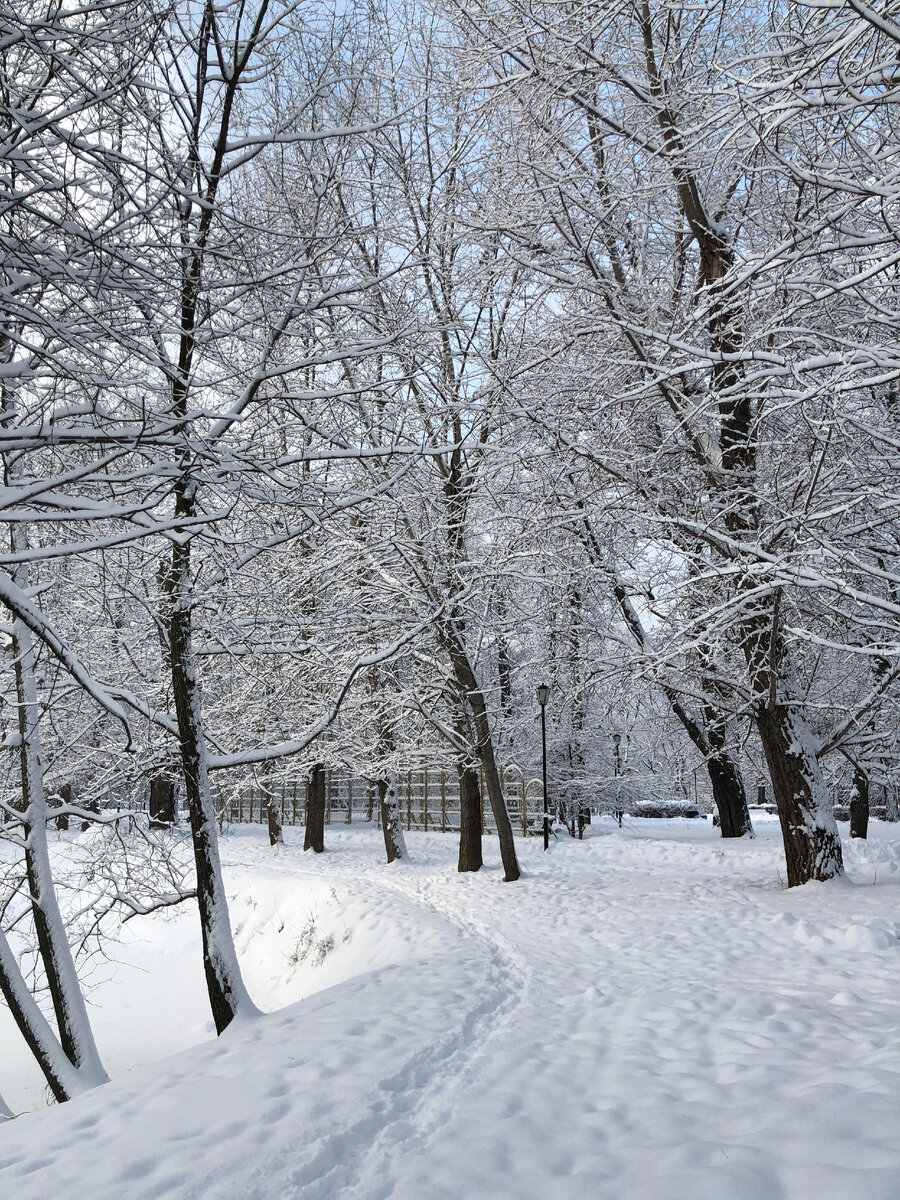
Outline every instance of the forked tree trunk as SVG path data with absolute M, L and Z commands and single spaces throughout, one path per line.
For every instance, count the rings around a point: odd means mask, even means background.
M 235 951 L 218 849 L 215 810 L 209 786 L 208 758 L 192 638 L 192 589 L 189 542 L 175 542 L 173 551 L 169 641 L 173 690 L 180 741 L 182 770 L 188 807 L 194 855 L 205 975 L 212 1013 L 217 1033 L 221 1034 L 238 1014 L 247 1015 L 258 1013 L 246 990 Z M 192 484 L 179 481 L 176 491 L 179 515 L 194 516 Z
M 312 768 L 306 791 L 306 818 L 304 844 L 304 851 L 311 849 L 318 854 L 324 852 L 324 826 L 326 799 L 325 772 L 322 764 L 315 764 Z
M 458 768 L 460 799 L 460 833 L 458 867 L 459 872 L 476 872 L 483 866 L 481 801 L 478 774 L 473 766 L 460 764 Z
M 64 1052 L 48 1021 L 37 1005 L 23 976 L 17 959 L 11 948 L 4 932 L 0 928 L 0 991 L 25 1041 L 37 1062 L 55 1099 L 61 1104 L 104 1080 L 92 1078 L 75 1067 Z
M 867 839 L 867 830 L 870 812 L 869 799 L 869 785 L 867 773 L 857 765 L 854 770 L 853 783 L 853 791 L 850 803 L 850 838 Z
M 176 820 L 176 791 L 174 781 L 164 774 L 157 774 L 150 780 L 149 809 L 149 827 L 154 830 L 173 828 Z
M 12 648 L 14 659 L 19 722 L 24 846 L 25 861 L 36 937 L 57 1024 L 62 1051 L 88 1086 L 106 1082 L 107 1076 L 98 1053 L 55 891 L 47 842 L 47 828 L 51 813 L 44 794 L 39 723 L 40 712 L 35 679 L 32 635 L 23 622 L 16 620 L 13 626 Z M 13 548 L 22 549 L 14 533 Z M 26 586 L 20 570 L 17 584 Z
M 378 779 L 377 786 L 382 828 L 388 863 L 407 859 L 408 856 L 403 829 L 397 790 L 396 779 L 393 776 L 389 779 Z
M 481 762 L 485 784 L 498 836 L 505 881 L 510 882 L 517 880 L 520 876 L 511 821 L 506 807 L 494 750 L 492 735 L 485 700 L 455 625 L 451 624 L 444 628 L 445 638 L 458 688 L 466 698 L 472 714 L 477 742 L 475 749 Z

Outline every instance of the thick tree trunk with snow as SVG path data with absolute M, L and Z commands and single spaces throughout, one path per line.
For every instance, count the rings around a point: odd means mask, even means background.
M 180 742 L 182 768 L 189 813 L 197 881 L 197 897 L 201 926 L 204 968 L 212 1013 L 217 1032 L 221 1034 L 238 1013 L 249 1014 L 256 1012 L 243 981 L 234 946 L 218 850 L 215 810 L 209 787 L 208 758 L 202 716 L 200 689 L 194 660 L 191 611 L 190 543 L 185 541 L 173 545 L 172 582 L 172 603 L 169 636 L 173 688 Z M 192 488 L 179 485 L 179 509 L 185 515 L 193 515 Z
M 868 776 L 862 768 L 858 766 L 854 768 L 853 791 L 850 802 L 850 838 L 866 839 L 870 812 L 869 805 L 869 785 Z
M 400 860 L 405 860 L 408 856 L 403 829 L 397 791 L 396 778 L 378 779 L 377 786 L 382 828 L 388 863 Z
M 756 721 L 771 780 L 785 847 L 788 886 L 795 886 L 814 880 L 825 880 L 844 874 L 840 839 L 822 775 L 812 747 L 812 738 L 799 713 L 784 703 L 762 708 L 757 714 Z
M 826 880 L 843 874 L 841 843 L 830 800 L 816 754 L 816 743 L 802 712 L 780 628 L 780 598 L 778 592 L 762 601 L 746 618 L 743 648 L 753 688 L 758 698 L 755 719 L 767 764 L 784 841 L 788 886 L 796 886 L 814 880 Z
M 483 866 L 481 801 L 477 769 L 471 766 L 459 764 L 458 769 L 460 797 L 460 833 L 458 867 L 459 872 L 476 872 Z
M 306 791 L 306 818 L 304 844 L 304 851 L 311 849 L 318 854 L 324 852 L 324 826 L 326 799 L 325 772 L 322 764 L 315 764 L 312 768 Z

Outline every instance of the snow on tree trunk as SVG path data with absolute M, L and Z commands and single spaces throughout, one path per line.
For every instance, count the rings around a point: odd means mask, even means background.
M 481 801 L 478 774 L 473 766 L 460 764 L 458 768 L 460 795 L 460 831 L 458 871 L 462 873 L 478 871 L 483 866 Z
M 13 649 L 19 722 L 24 848 L 35 931 L 64 1053 L 71 1063 L 82 1071 L 86 1080 L 98 1084 L 106 1081 L 107 1077 L 97 1050 L 55 890 L 46 835 L 51 812 L 44 793 L 39 724 L 40 712 L 34 670 L 34 651 L 31 633 L 24 623 L 17 620 L 13 626 Z M 18 586 L 28 586 L 20 568 L 16 580 Z M 14 549 L 19 539 L 14 536 Z
M 867 839 L 867 831 L 870 812 L 869 805 L 869 783 L 867 774 L 860 766 L 854 768 L 853 787 L 853 792 L 850 803 L 850 838 Z
M 4 932 L 0 928 L 0 991 L 25 1041 L 35 1058 L 55 1099 L 63 1102 L 95 1085 L 104 1081 L 76 1068 L 64 1052 L 49 1023 L 39 1008 L 31 993 Z
M 379 779 L 377 785 L 382 827 L 388 863 L 399 860 L 406 860 L 408 856 L 402 824 L 396 780 L 393 775 L 390 779 Z
M 306 791 L 306 819 L 304 843 L 304 851 L 311 849 L 316 853 L 324 852 L 324 825 L 326 798 L 325 773 L 323 764 L 315 764 L 312 768 Z
M 499 839 L 505 882 L 517 881 L 520 875 L 511 823 L 505 802 L 494 750 L 493 740 L 485 700 L 456 627 L 456 623 L 452 623 L 445 628 L 445 637 L 458 687 L 466 697 L 472 714 L 477 742 L 476 751 L 481 762 L 487 793 Z
M 270 846 L 275 846 L 283 843 L 283 834 L 281 817 L 278 805 L 273 794 L 270 792 L 267 797 L 267 824 Z
M 12 1110 L 8 1107 L 3 1099 L 2 1095 L 0 1095 L 0 1121 L 11 1119 L 14 1117 Z
M 190 821 L 197 882 L 197 897 L 201 927 L 204 968 L 212 1013 L 217 1032 L 221 1034 L 237 1015 L 251 1015 L 257 1012 L 245 987 L 235 951 L 218 850 L 216 816 L 209 785 L 208 758 L 193 647 L 191 607 L 190 543 L 175 542 L 173 548 L 170 647 L 173 690 L 180 741 L 181 757 Z M 183 515 L 192 515 L 192 493 L 179 484 L 179 506 Z
M 779 623 L 779 598 L 777 593 L 756 605 L 746 618 L 743 649 L 757 700 L 755 721 L 767 764 L 784 840 L 788 886 L 795 886 L 814 880 L 826 880 L 843 874 L 842 847 L 830 800 L 816 753 L 817 745 L 803 715 L 797 687 L 794 682 Z

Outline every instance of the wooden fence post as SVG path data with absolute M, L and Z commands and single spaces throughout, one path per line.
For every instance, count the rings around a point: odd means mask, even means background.
M 441 826 L 442 832 L 446 832 L 446 771 L 441 767 L 440 776 L 441 806 Z
M 423 775 L 423 828 L 426 833 L 428 829 L 428 771 L 426 766 Z

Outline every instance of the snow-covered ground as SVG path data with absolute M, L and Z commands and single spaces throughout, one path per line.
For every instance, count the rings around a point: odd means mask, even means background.
M 868 843 L 845 843 L 848 880 L 785 890 L 777 824 L 762 822 L 755 842 L 722 843 L 708 822 L 640 821 L 620 829 L 603 821 L 583 844 L 560 839 L 545 856 L 537 839 L 517 843 L 525 874 L 517 885 L 502 884 L 495 841 L 486 840 L 487 868 L 476 876 L 456 874 L 453 836 L 409 834 L 413 862 L 386 867 L 376 830 L 330 827 L 326 855 L 303 854 L 296 830 L 287 830 L 287 847 L 272 852 L 261 829 L 241 829 L 222 843 L 237 939 L 250 991 L 270 1015 L 235 1025 L 214 1041 L 205 1004 L 194 913 L 132 921 L 114 958 L 94 973 L 91 1012 L 113 1083 L 73 1103 L 30 1113 L 0 1127 L 0 1196 L 5 1200 L 157 1200 L 280 1200 L 287 1197 L 427 1200 L 898 1200 L 900 1186 L 900 828 L 875 824 Z M 0 1016 L 0 1091 L 18 1110 L 42 1104 L 41 1083 L 4 1011 Z

